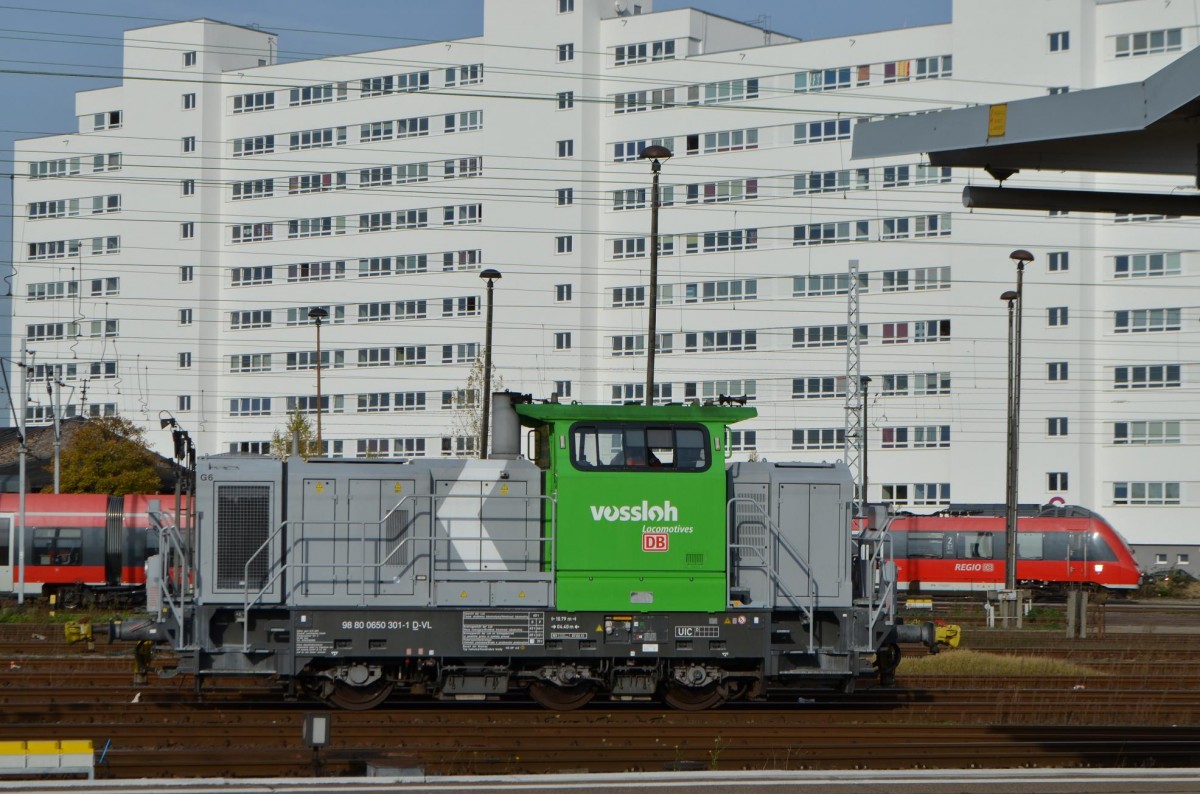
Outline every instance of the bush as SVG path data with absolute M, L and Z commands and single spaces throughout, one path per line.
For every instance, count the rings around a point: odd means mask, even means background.
M 1147 576 L 1147 580 L 1139 589 L 1139 595 L 1146 597 L 1169 598 L 1181 598 L 1189 596 L 1197 580 L 1194 576 L 1180 569 L 1170 569 L 1151 573 Z

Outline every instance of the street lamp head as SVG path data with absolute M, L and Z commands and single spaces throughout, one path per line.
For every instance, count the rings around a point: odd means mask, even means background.
M 480 272 L 479 277 L 483 280 L 490 282 L 501 279 L 502 275 L 498 270 L 490 268 Z
M 657 161 L 672 158 L 672 152 L 666 147 L 659 145 L 652 145 L 647 147 L 639 154 L 639 158 Z
M 1019 267 L 1023 266 L 1033 261 L 1034 257 L 1033 254 L 1026 250 L 1022 249 L 1017 249 L 1010 253 L 1010 259 L 1017 263 Z
M 313 307 L 308 313 L 307 317 L 317 322 L 318 324 L 323 320 L 329 316 L 329 314 L 327 310 L 321 307 Z
M 1013 290 L 1006 291 L 1000 296 L 1001 300 L 1010 302 L 1018 299 L 1020 295 L 1017 291 Z

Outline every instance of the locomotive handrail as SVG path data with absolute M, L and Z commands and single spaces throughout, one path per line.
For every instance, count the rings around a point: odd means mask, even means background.
M 872 580 L 870 586 L 864 581 L 868 602 L 869 627 L 873 637 L 875 627 L 885 609 L 888 608 L 887 618 L 894 621 L 894 599 L 892 595 L 896 585 L 896 580 L 893 576 L 887 579 L 887 585 L 882 593 L 877 608 L 875 602 L 876 589 Z M 890 557 L 885 551 L 893 542 L 890 531 L 886 527 L 877 531 L 877 536 L 871 538 L 865 529 L 859 533 L 859 542 L 870 544 L 873 548 L 871 556 L 863 561 L 865 566 L 864 576 L 871 573 L 876 564 L 880 564 L 883 571 Z
M 731 588 L 732 555 L 733 549 L 744 548 L 757 549 L 754 545 L 734 543 L 733 533 L 736 520 L 732 510 L 736 503 L 750 504 L 761 516 L 767 529 L 789 554 L 796 563 L 807 573 L 809 606 L 803 606 L 783 584 L 775 567 L 765 559 L 762 566 L 745 566 L 753 568 L 761 567 L 774 584 L 779 585 L 785 598 L 808 617 L 809 637 L 808 653 L 813 653 L 815 649 L 815 621 L 814 612 L 819 594 L 819 588 L 812 569 L 808 562 L 792 546 L 787 540 L 761 504 L 756 499 L 735 496 L 728 500 L 727 509 L 728 544 L 730 552 L 730 558 L 726 567 L 726 593 Z
M 482 539 L 483 521 L 483 501 L 487 499 L 548 501 L 551 506 L 551 531 L 548 537 L 502 538 L 490 539 L 496 543 L 550 544 L 550 569 L 548 576 L 553 601 L 556 566 L 556 499 L 551 495 L 451 494 L 413 494 L 404 496 L 377 521 L 324 520 L 286 520 L 280 523 L 262 544 L 247 559 L 243 567 L 243 652 L 249 652 L 249 611 L 260 603 L 265 595 L 287 570 L 335 567 L 330 562 L 304 563 L 289 561 L 277 566 L 251 599 L 249 567 L 256 557 L 271 546 L 276 537 L 288 526 L 302 526 L 306 524 L 360 526 L 360 542 L 365 548 L 367 541 L 366 530 L 368 526 L 381 527 L 409 500 L 429 499 L 431 506 L 429 534 L 424 537 L 405 537 L 382 560 L 372 563 L 362 561 L 356 564 L 341 564 L 336 567 L 360 568 L 360 598 L 366 602 L 366 573 L 368 569 L 381 569 L 412 540 L 414 546 L 421 541 L 426 541 L 430 571 L 436 564 L 435 541 L 436 499 L 475 499 L 480 501 L 479 524 Z M 426 602 L 433 603 L 434 575 L 426 578 Z
M 176 647 L 182 647 L 185 643 L 184 628 L 187 624 L 183 612 L 183 601 L 186 596 L 186 590 L 190 583 L 191 569 L 186 546 L 176 525 L 164 522 L 159 531 L 159 563 L 160 585 L 163 602 L 168 608 L 180 632 L 176 639 Z M 180 589 L 178 604 L 174 596 L 172 587 L 176 582 L 176 568 L 178 572 L 178 582 Z M 170 563 L 172 553 L 178 555 L 181 562 L 177 566 Z M 155 619 L 163 623 L 161 610 Z

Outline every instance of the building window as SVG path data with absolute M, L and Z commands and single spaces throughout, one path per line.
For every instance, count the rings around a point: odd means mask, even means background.
M 557 0 L 558 10 L 558 14 L 572 13 L 574 10 L 574 0 Z
M 1181 482 L 1130 482 L 1122 481 L 1113 483 L 1113 503 L 1117 505 L 1176 505 L 1181 504 Z
M 558 109 L 571 109 L 574 105 L 574 96 L 573 91 L 557 92 L 557 105 Z
M 557 58 L 558 62 L 563 62 L 572 61 L 574 58 L 574 43 L 566 43 L 557 45 Z
M 1119 366 L 1114 369 L 1114 389 L 1176 388 L 1181 386 L 1181 365 L 1175 364 L 1168 365 L 1147 365 Z
M 1050 307 L 1048 310 L 1048 325 L 1051 327 L 1059 327 L 1068 325 L 1068 307 Z
M 1047 434 L 1052 437 L 1060 437 L 1068 435 L 1068 417 L 1049 417 L 1047 420 Z
M 557 206 L 564 206 L 573 204 L 573 188 L 567 187 L 569 188 L 559 188 L 556 193 Z
M 568 139 L 557 141 L 557 157 L 562 158 L 574 157 L 574 143 L 573 139 Z
M 190 67 L 196 65 L 197 61 L 197 51 L 185 51 L 182 56 L 183 58 L 183 67 Z
M 180 266 L 179 271 L 180 281 L 185 283 L 194 281 L 194 266 Z
M 569 350 L 572 346 L 572 337 L 571 332 L 556 332 L 554 335 L 554 344 L 555 350 Z
M 792 450 L 824 450 L 843 449 L 845 442 L 845 428 L 808 428 L 806 429 L 793 429 L 792 434 Z
M 268 110 L 274 109 L 275 95 L 274 91 L 266 91 L 233 96 L 233 113 L 237 114 Z
M 1064 381 L 1068 380 L 1068 362 L 1051 362 L 1047 364 L 1047 376 L 1049 381 Z
M 195 194 L 195 179 L 186 179 L 181 181 L 181 192 L 183 196 L 190 196 Z
M 1048 255 L 1048 270 L 1051 272 L 1066 272 L 1069 268 L 1069 252 L 1063 251 L 1051 252 Z
M 1115 57 L 1120 58 L 1138 56 L 1171 51 L 1181 50 L 1181 28 L 1174 28 L 1119 35 L 1115 37 Z
M 1151 277 L 1171 275 L 1179 275 L 1181 271 L 1180 253 L 1155 253 L 1120 255 L 1114 257 L 1114 278 L 1130 278 Z
M 1049 52 L 1060 52 L 1069 50 L 1070 46 L 1070 36 L 1069 31 L 1064 31 L 1060 32 L 1053 32 L 1048 35 Z
M 118 110 L 93 114 L 93 131 L 98 131 L 110 129 L 119 129 L 123 124 L 123 112 Z
M 1177 553 L 1177 565 L 1188 565 L 1190 562 L 1190 555 L 1187 553 Z
M 178 354 L 178 367 L 184 369 L 192 367 L 192 356 L 191 352 L 182 352 Z
M 180 325 L 191 325 L 193 321 L 193 310 L 189 308 L 178 310 L 178 320 Z
M 195 235 L 195 226 L 194 222 L 185 222 L 180 224 L 180 234 L 182 239 L 192 239 Z
M 1068 483 L 1068 472 L 1047 472 L 1047 489 L 1051 492 L 1063 492 L 1069 490 Z
M 1181 308 L 1161 308 L 1157 309 L 1119 310 L 1114 312 L 1114 333 L 1137 333 L 1171 331 L 1177 331 L 1181 329 Z
M 177 410 L 181 412 L 190 411 L 192 407 L 192 400 L 191 395 L 179 395 L 177 398 Z
M 1182 442 L 1181 429 L 1182 423 L 1178 420 L 1145 420 L 1143 421 L 1125 421 L 1115 422 L 1113 426 L 1113 444 L 1149 445 L 1164 444 L 1178 444 Z
M 196 148 L 196 138 L 193 136 L 186 136 L 182 138 L 182 151 L 185 153 L 195 152 Z
M 1053 95 L 1064 94 L 1069 92 L 1069 86 L 1052 86 L 1047 89 L 1047 95 Z
M 182 95 L 182 105 L 184 110 L 196 109 L 196 93 L 186 93 Z
M 562 254 L 571 253 L 573 249 L 573 236 L 569 235 L 564 235 L 560 236 L 556 236 L 556 253 Z
M 229 416 L 258 416 L 271 415 L 271 397 L 248 397 L 246 398 L 234 398 L 229 401 Z
M 564 302 L 571 301 L 573 292 L 572 284 L 560 284 L 555 286 L 556 302 Z

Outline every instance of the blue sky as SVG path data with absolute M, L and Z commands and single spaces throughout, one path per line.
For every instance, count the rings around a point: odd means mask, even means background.
M 200 0 L 191 3 L 163 0 L 0 0 L 0 108 L 0 148 L 3 174 L 10 172 L 13 139 L 75 129 L 74 92 L 111 84 L 121 62 L 121 35 L 125 29 L 175 20 L 207 17 L 240 24 L 255 24 L 280 34 L 281 58 L 297 52 L 304 58 L 400 46 L 419 40 L 444 40 L 481 34 L 483 0 L 353 0 L 339 4 L 309 0 Z M 667 0 L 655 0 L 656 11 L 691 6 L 742 21 L 756 20 L 773 30 L 806 39 L 820 38 L 950 21 L 950 0 Z M 11 225 L 5 222 L 0 230 L 1 260 L 10 251 Z M 96 74 L 98 78 L 49 76 L 22 72 L 66 72 Z M 6 192 L 0 201 L 7 213 L 9 197 Z M 391 35 L 378 35 L 379 30 L 396 31 Z

